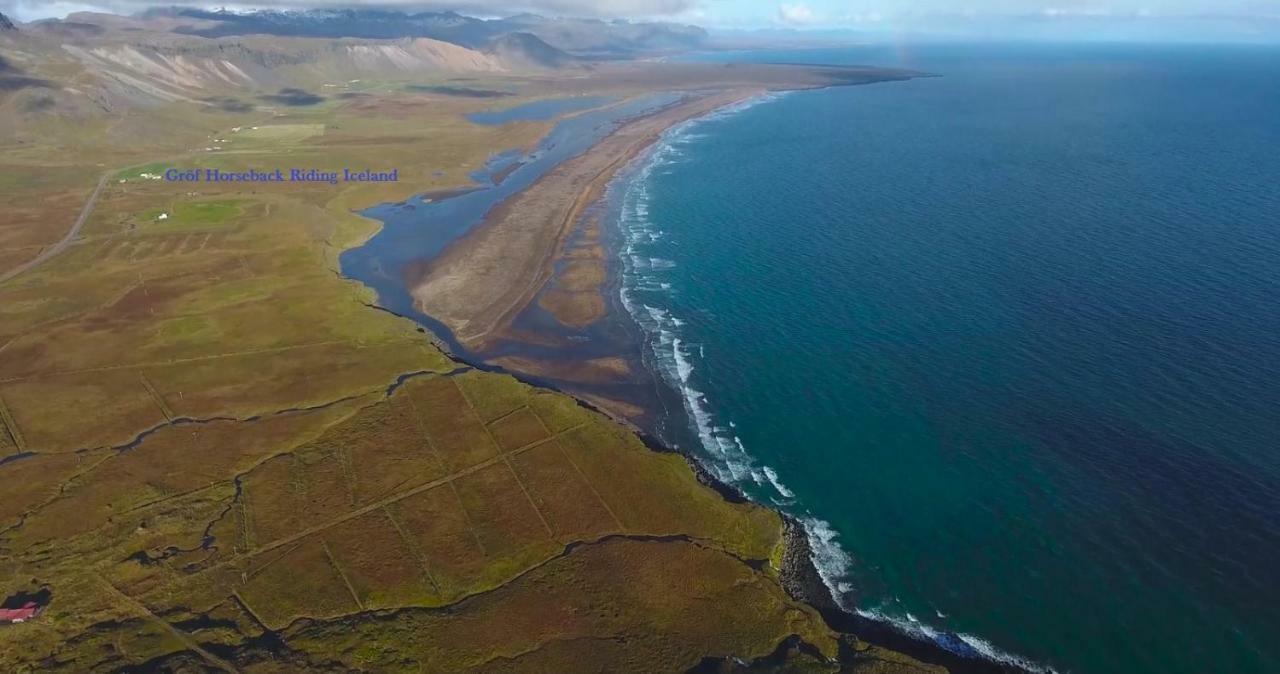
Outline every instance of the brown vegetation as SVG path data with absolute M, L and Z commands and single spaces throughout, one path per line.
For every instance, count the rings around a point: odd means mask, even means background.
M 331 97 L 306 109 L 272 110 L 249 89 L 217 104 L 179 99 L 120 115 L 107 95 L 91 115 L 72 100 L 100 84 L 119 96 L 125 88 L 102 79 L 118 62 L 87 69 L 66 55 L 44 62 L 39 75 L 69 82 L 41 118 L 15 113 L 22 100 L 0 99 L 0 161 L 6 168 L 0 201 L 18 215 L 0 224 L 0 264 L 14 268 L 65 236 L 99 175 L 113 172 L 82 230 L 66 250 L 0 284 L 0 511 L 0 594 L 46 587 L 53 597 L 39 619 L 0 629 L 0 670 L 7 671 L 456 671 L 469 668 L 556 672 L 583 663 L 616 671 L 680 670 L 711 656 L 749 659 L 771 654 L 781 642 L 804 643 L 806 665 L 831 671 L 840 639 L 813 610 L 784 593 L 775 563 L 784 538 L 777 513 L 725 499 L 698 481 L 683 457 L 649 451 L 634 435 L 567 397 L 464 368 L 444 356 L 409 322 L 370 308 L 371 293 L 337 275 L 337 252 L 365 239 L 375 228 L 352 209 L 433 189 L 459 189 L 492 151 L 532 145 L 550 126 L 542 122 L 479 127 L 461 116 L 488 103 L 459 96 L 405 96 L 402 81 L 371 83 L 360 98 Z M 404 183 L 373 185 L 184 185 L 138 177 L 171 166 L 237 169 L 274 166 L 399 166 Z M 599 293 L 595 266 L 570 267 L 556 287 L 570 293 Z M 566 80 L 547 79 L 548 90 L 601 84 Z M 576 207 L 547 203 L 569 223 Z M 254 126 L 271 132 L 237 137 L 233 129 Z M 507 90 L 514 82 L 496 77 L 482 86 Z M 613 372 L 623 366 L 606 358 L 594 366 Z M 434 73 L 417 84 L 438 86 L 445 78 Z

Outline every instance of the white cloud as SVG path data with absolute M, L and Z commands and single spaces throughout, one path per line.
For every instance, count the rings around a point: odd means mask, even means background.
M 223 6 L 233 9 L 327 7 L 374 7 L 406 10 L 454 10 L 477 17 L 497 17 L 528 11 L 550 16 L 568 16 L 673 20 L 715 26 L 839 26 L 871 29 L 878 26 L 954 28 L 960 22 L 970 23 L 1027 20 L 1067 25 L 1085 21 L 1147 19 L 1151 21 L 1216 20 L 1256 23 L 1259 30 L 1280 31 L 1280 0 L 774 0 L 782 5 L 764 0 L 0 0 L 0 11 L 20 21 L 63 16 L 72 11 L 91 10 L 129 14 L 152 7 L 179 5 L 216 9 Z
M 817 22 L 818 18 L 810 7 L 804 4 L 784 4 L 779 5 L 778 12 L 778 18 L 784 23 L 795 25 L 813 24 Z
M 129 14 L 156 7 L 188 6 L 209 9 L 227 8 L 233 10 L 323 8 L 364 8 L 397 9 L 405 11 L 437 11 L 454 10 L 468 15 L 496 17 L 527 11 L 553 16 L 559 15 L 610 18 L 643 18 L 676 16 L 697 8 L 697 0 L 185 0 L 0 0 L 0 11 L 21 21 L 63 16 L 74 11 L 94 11 Z
M 0 12 L 18 21 L 27 21 L 55 17 L 59 18 L 74 12 L 100 10 L 101 6 L 83 2 L 66 2 L 59 0 L 0 0 Z

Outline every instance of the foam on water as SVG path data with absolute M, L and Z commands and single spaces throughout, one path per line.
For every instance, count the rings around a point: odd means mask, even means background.
M 787 499 L 795 499 L 795 494 L 784 485 L 781 482 L 775 471 L 770 466 L 763 466 L 762 470 L 767 479 L 774 488 Z
M 676 267 L 673 261 L 646 254 L 646 247 L 661 241 L 665 234 L 650 218 L 649 180 L 685 154 L 678 148 L 706 135 L 691 132 L 698 124 L 732 115 L 785 95 L 773 92 L 726 107 L 669 129 L 629 175 L 625 174 L 609 186 L 610 196 L 621 206 L 617 222 L 623 236 L 623 281 L 619 293 L 623 306 L 643 329 L 653 365 L 666 383 L 679 393 L 686 413 L 699 440 L 701 461 L 716 479 L 745 489 L 756 499 L 763 500 L 796 516 L 806 531 L 817 572 L 841 608 L 873 620 L 894 625 L 899 630 L 962 655 L 978 656 L 1045 674 L 1055 671 L 1005 652 L 977 636 L 940 630 L 908 613 L 900 616 L 885 608 L 860 608 L 853 603 L 853 559 L 840 545 L 839 535 L 829 523 L 808 512 L 770 466 L 759 464 L 746 449 L 732 420 L 719 420 L 706 394 L 697 387 L 698 359 L 706 358 L 705 344 L 690 344 L 682 334 L 690 319 L 675 316 L 670 309 L 654 305 L 671 296 L 673 285 L 662 276 Z M 946 616 L 937 610 L 939 620 Z
M 820 577 L 832 592 L 833 598 L 840 607 L 848 611 L 855 610 L 848 598 L 853 588 L 851 580 L 852 558 L 838 543 L 838 534 L 828 522 L 812 516 L 805 516 L 800 519 L 809 540 L 813 562 Z
M 780 506 L 796 506 L 796 494 L 785 485 L 772 467 L 758 464 L 747 450 L 732 420 L 719 420 L 705 393 L 696 387 L 697 361 L 706 357 L 705 344 L 690 344 L 681 334 L 689 319 L 675 316 L 670 309 L 654 305 L 672 292 L 672 284 L 661 277 L 676 266 L 670 260 L 645 254 L 646 246 L 661 241 L 662 231 L 650 219 L 648 178 L 683 155 L 677 148 L 701 136 L 690 131 L 698 124 L 730 115 L 778 98 L 781 94 L 766 94 L 716 111 L 698 119 L 687 121 L 667 131 L 631 176 L 611 184 L 610 191 L 621 190 L 619 223 L 623 238 L 623 282 L 620 291 L 620 301 L 644 331 L 654 366 L 667 384 L 680 393 L 684 409 L 698 437 L 703 463 L 717 479 L 750 490 L 753 496 Z M 815 561 L 824 580 L 840 600 L 852 589 L 848 578 L 849 558 L 836 542 L 837 535 L 828 523 L 802 512 L 802 520 L 813 544 Z
M 673 339 L 672 352 L 675 362 L 677 370 L 677 374 L 681 382 L 687 384 L 694 368 L 687 359 L 681 347 L 683 342 L 677 337 Z
M 882 609 L 854 608 L 857 614 L 869 619 L 894 625 L 901 631 L 917 638 L 930 641 L 950 651 L 967 656 L 977 655 L 989 660 L 1016 666 L 1036 674 L 1057 674 L 1057 670 L 1001 650 L 982 638 L 973 635 L 939 630 L 921 621 L 908 612 L 900 617 Z
M 686 414 L 693 423 L 706 467 L 717 479 L 741 486 L 750 485 L 763 492 L 763 497 L 777 504 L 792 502 L 794 495 L 778 480 L 776 472 L 757 465 L 731 426 L 719 422 L 705 394 L 695 386 L 696 359 L 705 358 L 705 346 L 690 343 L 681 335 L 688 319 L 675 316 L 667 309 L 653 305 L 672 292 L 672 284 L 662 276 L 676 267 L 675 263 L 662 257 L 646 254 L 646 247 L 662 240 L 664 234 L 649 218 L 648 177 L 682 156 L 677 146 L 689 140 L 689 131 L 698 120 L 692 120 L 669 130 L 652 150 L 631 179 L 622 181 L 620 225 L 624 237 L 623 280 L 620 297 L 624 306 L 645 332 L 653 363 L 665 381 L 680 393 Z M 760 101 L 733 107 L 743 109 Z
M 940 630 L 920 620 L 908 611 L 896 613 L 886 608 L 864 608 L 852 604 L 850 596 L 854 588 L 851 582 L 852 559 L 839 543 L 839 535 L 827 522 L 813 517 L 804 517 L 801 521 L 808 535 L 815 567 L 840 607 L 869 619 L 893 625 L 901 631 L 917 638 L 929 641 L 957 654 L 967 656 L 976 655 L 994 661 L 1014 665 L 1038 674 L 1056 674 L 1056 670 L 999 649 L 987 641 L 973 635 Z M 935 610 L 939 618 L 945 618 L 944 613 Z

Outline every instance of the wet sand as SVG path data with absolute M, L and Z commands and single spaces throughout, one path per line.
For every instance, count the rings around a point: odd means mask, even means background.
M 586 208 L 600 197 L 614 174 L 660 137 L 671 126 L 760 93 L 760 88 L 746 88 L 690 95 L 681 102 L 624 124 L 584 153 L 562 163 L 524 191 L 495 208 L 483 224 L 460 239 L 408 281 L 417 309 L 446 325 L 460 344 L 472 352 L 483 353 L 533 300 L 553 276 L 568 239 Z M 566 317 L 566 324 L 589 322 L 603 313 L 603 307 L 577 293 L 576 297 L 549 298 L 548 310 Z M 603 255 L 581 255 L 571 273 L 588 282 L 602 276 Z
M 419 257 L 404 268 L 400 290 L 413 306 L 406 313 L 429 318 L 430 327 L 453 346 L 453 350 L 570 393 L 621 420 L 659 432 L 655 426 L 672 406 L 680 406 L 643 363 L 643 337 L 617 298 L 619 277 L 612 252 L 612 232 L 598 211 L 609 182 L 672 126 L 769 91 L 845 86 L 914 78 L 921 73 L 868 67 L 707 64 L 634 64 L 599 76 L 615 86 L 622 84 L 651 92 L 683 92 L 666 105 L 641 112 L 572 157 L 568 157 L 488 211 L 484 219 L 432 257 Z

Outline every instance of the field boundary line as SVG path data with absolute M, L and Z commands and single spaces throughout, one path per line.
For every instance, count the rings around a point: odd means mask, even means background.
M 562 456 L 581 478 L 583 482 L 591 491 L 622 532 L 627 530 L 615 512 L 584 472 L 570 456 L 563 443 L 556 442 Z M 531 409 L 533 415 L 548 434 L 554 435 L 546 423 L 535 411 Z
M 348 590 L 357 607 L 364 612 L 365 607 L 354 588 L 349 579 L 336 558 L 327 542 L 322 539 L 321 545 L 331 566 L 341 579 Z
M 189 636 L 158 616 L 138 600 L 118 589 L 103 576 L 97 575 L 98 580 L 115 595 L 121 598 L 124 602 L 142 613 L 142 617 L 165 629 L 186 646 L 186 648 L 197 654 L 218 669 L 235 674 L 237 670 L 233 665 L 219 658 L 203 648 L 193 639 Z
M 0 383 L 9 383 L 28 380 L 78 374 L 145 368 L 159 368 L 231 357 L 277 353 L 292 350 L 352 343 L 357 348 L 362 348 L 354 340 L 344 339 L 342 340 L 329 340 L 300 344 L 206 355 L 175 359 L 168 361 L 132 363 L 39 373 L 32 375 L 0 379 Z
M 466 403 L 467 407 L 476 420 L 480 423 L 486 435 L 497 451 L 531 507 L 537 516 L 550 538 L 555 539 L 556 534 L 534 500 L 520 476 L 508 458 L 510 452 L 504 452 L 503 448 L 493 435 L 490 429 L 478 412 L 469 398 L 455 380 L 450 379 L 450 381 Z
M 388 505 L 440 486 L 451 484 L 456 480 L 503 462 L 505 457 L 523 453 L 563 435 L 576 430 L 586 424 L 578 424 L 554 436 L 503 455 L 496 456 L 450 474 L 384 498 L 319 524 L 307 528 L 289 536 L 266 543 L 246 553 L 244 557 L 251 558 L 349 521 L 368 514 Z
M 26 451 L 26 446 L 25 441 L 17 424 L 10 411 L 5 403 L 2 395 L 0 395 L 0 422 L 5 428 L 6 432 L 13 443 L 18 453 L 22 453 Z
M 412 395 L 404 396 L 408 401 L 416 423 L 419 429 L 439 467 L 443 471 L 448 471 L 449 467 L 445 460 L 444 453 L 437 447 L 426 428 Z M 450 480 L 449 485 L 459 509 L 462 513 L 467 523 L 468 529 L 481 555 L 487 557 L 488 553 L 487 549 L 480 537 L 473 520 L 455 485 Z
M 177 416 L 169 406 L 162 396 L 155 388 L 145 374 L 139 373 L 139 377 L 143 386 L 153 399 L 168 422 L 172 422 Z
M 254 609 L 249 604 L 240 593 L 237 588 L 231 592 L 232 597 L 236 600 L 244 611 L 265 631 L 271 631 L 267 625 Z
M 417 559 L 420 569 L 436 593 L 441 595 L 441 588 L 430 571 L 425 553 L 398 521 L 388 505 L 381 508 L 401 538 L 409 552 Z

